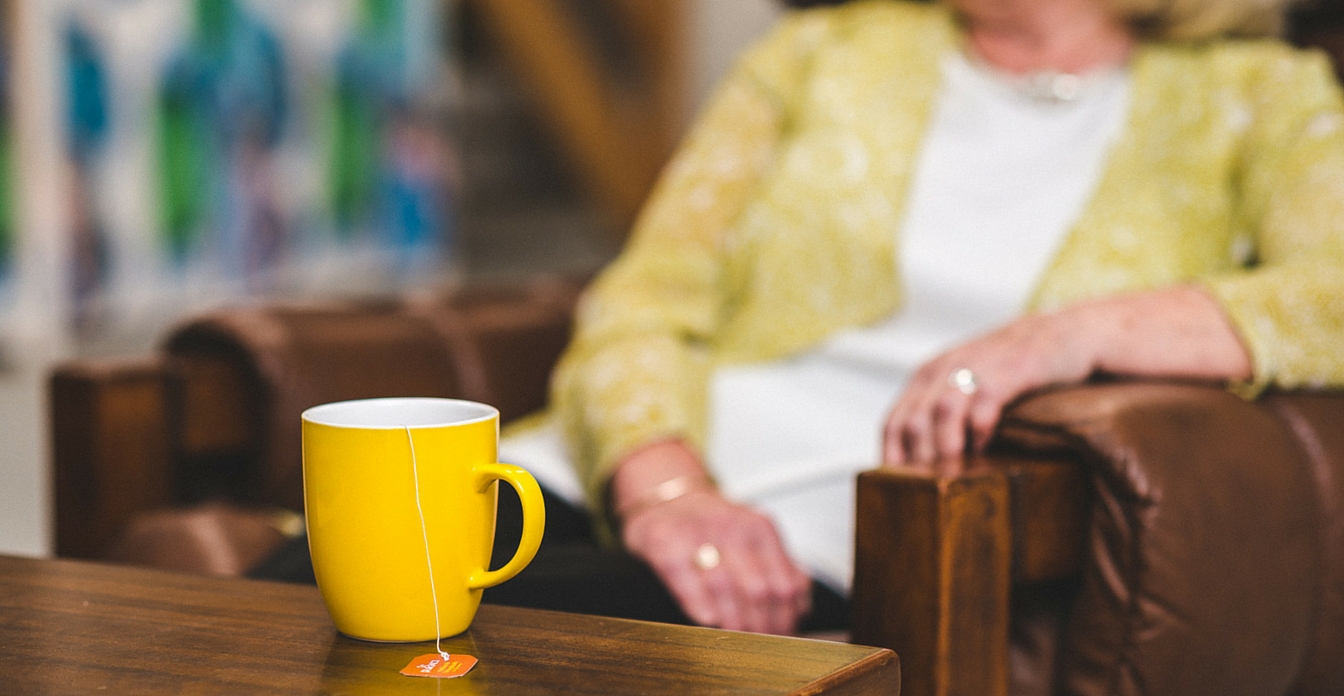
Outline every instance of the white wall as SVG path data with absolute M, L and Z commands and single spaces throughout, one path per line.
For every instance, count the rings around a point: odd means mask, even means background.
M 0 378 L 0 449 L 0 553 L 33 556 L 46 555 L 50 550 L 49 499 L 49 478 L 45 437 L 42 431 L 46 421 L 42 370 L 34 365 L 7 371 Z
M 731 66 L 736 55 L 755 38 L 764 32 L 782 12 L 778 0 L 692 0 L 690 38 L 692 45 L 689 55 L 691 64 L 688 70 L 693 107 L 702 103 L 717 82 Z
M 25 231 L 17 250 L 22 268 L 36 269 L 20 280 L 13 303 L 0 323 L 0 470 L 0 554 L 43 555 L 50 549 L 50 502 L 44 388 L 47 366 L 67 350 L 60 327 L 65 324 L 56 299 L 60 294 L 62 273 L 54 260 L 62 258 L 60 244 L 65 208 L 57 193 L 63 176 L 57 66 L 43 57 L 54 55 L 55 32 L 34 30 L 40 26 L 54 26 L 43 13 L 55 11 L 46 0 L 22 0 L 15 5 L 14 61 L 11 65 L 14 91 L 29 97 L 12 101 L 14 130 L 24 135 L 14 139 L 17 168 L 16 214 L 18 226 Z

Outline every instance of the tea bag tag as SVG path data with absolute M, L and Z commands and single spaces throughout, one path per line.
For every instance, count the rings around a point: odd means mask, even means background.
M 410 426 L 405 426 L 411 458 L 416 507 L 419 518 L 425 550 L 430 592 L 434 614 L 436 653 L 424 655 L 414 659 L 401 671 L 402 675 L 417 677 L 448 678 L 460 677 L 470 671 L 478 663 L 474 656 L 459 654 L 452 655 L 442 650 L 439 610 L 426 523 L 420 497 L 420 488 L 417 463 L 412 432 Z
M 406 667 L 401 670 L 401 674 L 413 677 L 442 678 L 456 678 L 464 675 L 472 669 L 477 663 L 477 658 L 469 655 L 459 654 L 432 653 L 415 658 Z

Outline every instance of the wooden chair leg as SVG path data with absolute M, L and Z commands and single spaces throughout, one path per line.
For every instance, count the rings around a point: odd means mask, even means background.
M 1008 628 L 1012 555 L 1008 481 L 1003 471 L 982 469 L 950 478 L 882 470 L 863 473 L 858 482 L 855 577 L 853 595 L 853 642 L 895 649 L 902 662 L 902 696 L 1006 696 L 1008 685 Z

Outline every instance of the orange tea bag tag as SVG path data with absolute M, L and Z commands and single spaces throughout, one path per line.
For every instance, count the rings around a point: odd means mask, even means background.
M 459 654 L 445 654 L 435 653 L 421 656 L 411 661 L 406 667 L 401 670 L 401 674 L 414 677 L 447 678 L 453 678 L 463 676 L 477 664 L 477 658 L 469 655 Z

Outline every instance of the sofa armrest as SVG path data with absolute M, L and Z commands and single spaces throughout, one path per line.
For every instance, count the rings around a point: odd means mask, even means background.
M 174 495 L 171 405 L 178 382 L 172 369 L 162 359 L 73 361 L 55 366 L 49 381 L 50 434 L 54 477 L 56 520 L 56 553 L 63 557 L 100 558 L 114 537 L 134 514 L 173 503 Z

